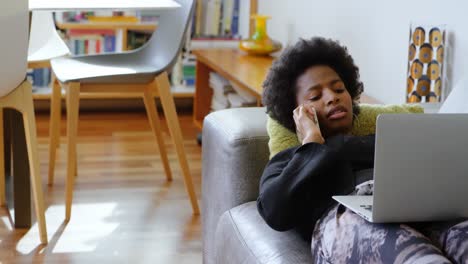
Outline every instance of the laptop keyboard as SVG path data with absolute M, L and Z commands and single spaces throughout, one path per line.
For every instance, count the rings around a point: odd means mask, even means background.
M 372 205 L 360 205 L 360 207 L 371 212 L 372 212 Z

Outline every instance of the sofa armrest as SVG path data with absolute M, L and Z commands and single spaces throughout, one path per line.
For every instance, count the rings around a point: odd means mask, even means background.
M 314 263 L 311 253 L 310 243 L 304 240 L 297 231 L 291 230 L 284 232 L 279 232 L 270 228 L 259 214 L 255 202 L 249 202 L 231 209 L 223 213 L 218 222 L 215 238 L 217 246 L 216 257 L 216 263 L 231 264 L 257 264 L 261 263 L 276 264 L 307 264 Z
M 255 107 L 253 108 L 240 108 L 218 111 L 210 114 L 204 119 L 202 145 L 202 216 L 204 263 L 213 263 L 214 257 L 214 235 L 218 220 L 224 212 L 236 206 L 257 199 L 259 181 L 264 168 L 268 161 L 269 153 L 266 126 L 267 115 L 265 113 L 265 108 Z

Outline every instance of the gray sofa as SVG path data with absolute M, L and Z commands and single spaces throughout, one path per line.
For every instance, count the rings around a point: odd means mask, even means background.
M 258 213 L 255 201 L 258 195 L 258 187 L 260 177 L 269 157 L 265 108 L 240 108 L 219 111 L 209 114 L 204 121 L 202 143 L 202 207 L 203 263 L 208 264 L 221 263 L 225 264 L 234 263 L 312 263 L 310 245 L 301 239 L 298 234 L 292 231 L 286 232 L 278 232 L 271 229 L 263 220 Z

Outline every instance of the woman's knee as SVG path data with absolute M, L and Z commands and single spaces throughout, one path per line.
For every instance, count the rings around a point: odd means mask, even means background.
M 447 230 L 441 238 L 440 242 L 444 250 L 451 260 L 457 263 L 468 263 L 468 220 L 453 226 Z
M 313 256 L 317 262 L 320 258 L 320 262 L 343 263 L 352 255 L 355 250 L 356 245 L 355 241 L 362 237 L 358 234 L 367 228 L 371 228 L 371 224 L 349 210 L 342 210 L 342 206 L 339 206 L 329 211 L 317 224 L 313 232 L 311 248 Z
M 331 211 L 318 222 L 312 238 L 312 253 L 315 260 L 327 261 L 333 263 L 410 263 L 416 259 L 427 260 L 433 260 L 439 263 L 449 263 L 439 250 L 424 236 L 414 229 L 406 225 L 388 224 L 376 224 L 367 222 L 362 218 L 351 211 L 347 210 L 340 212 L 339 208 Z

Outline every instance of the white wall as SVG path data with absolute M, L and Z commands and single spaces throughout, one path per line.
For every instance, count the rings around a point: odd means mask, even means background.
M 284 44 L 294 43 L 299 37 L 308 38 L 314 36 L 322 36 L 336 39 L 348 47 L 351 54 L 360 68 L 361 78 L 365 86 L 365 92 L 385 103 L 403 103 L 405 99 L 409 27 L 411 21 L 424 24 L 447 24 L 448 36 L 450 47 L 446 51 L 448 61 L 447 68 L 449 80 L 449 87 L 457 82 L 468 67 L 468 2 L 451 0 L 444 1 L 428 0 L 394 0 L 390 1 L 360 0 L 347 1 L 339 0 L 259 0 L 259 13 L 273 16 L 268 25 L 268 30 L 272 38 L 279 40 Z

